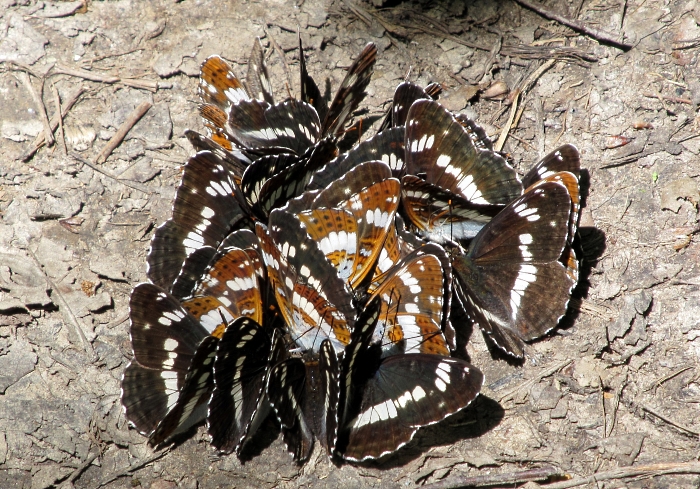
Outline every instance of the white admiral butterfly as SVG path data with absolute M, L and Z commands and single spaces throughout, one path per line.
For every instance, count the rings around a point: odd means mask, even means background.
M 479 229 L 507 204 L 522 193 L 522 186 L 513 168 L 497 153 L 477 148 L 469 134 L 455 118 L 437 102 L 426 100 L 418 100 L 411 105 L 407 116 L 405 140 L 406 160 L 406 175 L 402 180 L 402 201 L 404 211 L 410 222 L 425 236 L 435 242 L 444 242 L 449 239 L 463 239 L 473 237 Z
M 213 388 L 212 370 L 216 348 L 217 338 L 209 335 L 206 329 L 182 307 L 176 299 L 157 286 L 144 282 L 135 287 L 130 298 L 131 340 L 135 357 L 125 370 L 122 380 L 122 401 L 127 419 L 142 433 L 150 438 L 150 443 L 156 446 L 204 419 L 206 415 L 206 404 Z
M 466 254 L 453 257 L 453 267 L 460 286 L 458 290 L 468 313 L 494 341 L 497 345 L 508 353 L 520 358 L 524 355 L 524 341 L 540 337 L 555 326 L 566 311 L 571 291 L 575 283 L 567 268 L 559 261 L 568 243 L 572 200 L 566 186 L 554 181 L 543 181 L 530 187 L 523 196 L 515 200 L 483 227 L 470 243 Z
M 247 213 L 242 209 L 236 196 L 236 186 L 228 169 L 213 152 L 200 152 L 189 159 L 183 170 L 182 179 L 177 191 L 173 206 L 172 217 L 155 230 L 147 257 L 148 268 L 147 273 L 149 279 L 155 284 L 167 290 L 171 288 L 186 258 L 196 250 L 208 246 L 216 248 L 232 229 L 249 225 Z
M 335 453 L 348 460 L 360 461 L 382 457 L 395 451 L 409 442 L 420 427 L 436 423 L 469 405 L 477 397 L 483 382 L 483 376 L 480 371 L 463 360 L 436 355 L 418 353 L 400 354 L 383 357 L 380 349 L 371 344 L 378 318 L 376 313 L 363 320 L 359 319 L 341 364 L 340 384 L 338 438 Z

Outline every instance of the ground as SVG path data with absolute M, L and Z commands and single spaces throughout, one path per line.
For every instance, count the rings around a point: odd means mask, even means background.
M 396 2 L 324 1 L 107 1 L 69 2 L 1 0 L 0 17 L 0 353 L 0 487 L 40 489 L 53 486 L 174 488 L 255 487 L 401 487 L 545 467 L 577 479 L 621 467 L 697 461 L 700 429 L 700 279 L 697 217 L 700 140 L 698 136 L 700 9 L 693 0 L 548 0 L 542 7 L 611 34 L 629 47 L 604 44 L 510 1 Z M 242 76 L 253 38 L 262 37 L 276 93 L 298 92 L 297 28 L 307 47 L 307 64 L 311 75 L 336 87 L 363 44 L 373 40 L 380 50 L 363 117 L 379 116 L 397 84 L 406 77 L 423 85 L 435 80 L 444 86 L 443 104 L 477 119 L 495 138 L 515 115 L 504 146 L 521 172 L 562 143 L 577 145 L 588 177 L 588 194 L 580 225 L 584 277 L 562 328 L 528 346 L 527 360 L 519 365 L 490 349 L 478 330 L 469 335 L 468 354 L 487 377 L 480 398 L 464 412 L 422 432 L 410 446 L 380 464 L 333 466 L 318 450 L 307 465 L 295 466 L 270 424 L 268 442 L 245 465 L 233 456 L 218 457 L 210 447 L 202 426 L 168 452 L 154 453 L 124 419 L 120 402 L 120 377 L 130 357 L 128 299 L 131 288 L 145 279 L 145 257 L 153 230 L 168 217 L 181 166 L 193 151 L 182 132 L 202 129 L 196 92 L 199 62 L 215 52 L 230 60 Z M 40 94 L 43 79 L 43 104 L 52 118 L 58 92 L 66 113 L 55 144 L 22 161 L 45 126 L 29 84 Z M 616 478 L 596 487 L 698 487 L 699 475 L 664 475 L 642 480 Z M 144 101 L 153 105 L 103 164 L 95 159 L 130 113 Z M 77 70 L 102 77 L 100 82 L 69 74 Z M 69 111 L 65 106 L 78 90 L 83 91 Z

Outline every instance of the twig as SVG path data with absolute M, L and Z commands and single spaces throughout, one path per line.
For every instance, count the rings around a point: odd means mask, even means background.
M 82 65 L 91 65 L 96 62 L 104 59 L 111 58 L 119 57 L 135 53 L 135 52 L 142 51 L 146 49 L 145 47 L 136 47 L 122 52 L 106 54 L 97 56 L 88 60 L 81 60 Z
M 95 164 L 83 158 L 78 154 L 73 152 L 69 155 L 78 161 L 109 178 L 123 184 L 128 187 L 138 190 L 147 194 L 151 193 L 148 188 L 136 182 L 124 179 L 120 179 L 116 176 L 105 170 L 101 168 Z
M 600 169 L 605 169 L 614 168 L 626 165 L 632 163 L 636 161 L 647 156 L 654 154 L 660 151 L 659 149 L 654 149 L 652 150 L 645 150 L 641 152 L 630 155 L 625 156 L 618 159 L 613 160 L 609 163 L 598 168 Z
M 389 22 L 376 12 L 362 7 L 347 0 L 345 0 L 344 4 L 348 8 L 359 18 L 365 22 L 368 26 L 372 25 L 370 17 L 373 17 L 387 32 L 398 36 L 405 39 L 409 36 L 406 27 Z
M 57 74 L 63 74 L 77 77 L 92 81 L 110 84 L 118 83 L 136 88 L 150 90 L 148 91 L 156 92 L 158 88 L 164 88 L 164 86 L 158 82 L 154 81 L 123 78 L 109 75 L 103 75 L 88 71 L 58 66 L 53 68 L 52 73 Z
M 284 51 L 279 45 L 269 31 L 265 27 L 264 31 L 272 46 L 274 50 L 278 55 L 282 62 L 282 67 L 286 77 L 290 92 L 293 89 L 292 80 L 289 66 L 286 59 Z
M 491 51 L 491 48 L 467 41 L 460 38 L 452 35 L 448 35 L 441 33 L 438 35 L 457 43 L 471 48 L 489 52 Z M 420 24 L 416 24 L 411 26 L 416 29 L 420 30 L 428 34 L 436 35 L 435 30 L 431 29 L 427 26 Z
M 640 405 L 641 409 L 650 414 L 658 418 L 685 433 L 695 437 L 700 436 L 700 433 L 689 428 L 676 422 L 652 409 L 644 405 Z
M 70 476 L 70 477 L 63 482 L 59 487 L 63 485 L 69 486 L 71 484 L 91 465 L 98 456 L 98 453 L 94 453 L 89 455 L 86 460 L 77 467 Z
M 582 33 L 597 40 L 611 45 L 625 51 L 631 49 L 633 45 L 619 40 L 615 35 L 602 30 L 591 27 L 579 21 L 568 18 L 545 9 L 541 6 L 528 0 L 513 0 L 517 3 L 525 7 L 534 11 L 540 15 L 548 19 L 553 20 L 569 27 L 574 30 Z
M 555 64 L 557 60 L 553 59 L 550 59 L 529 75 L 521 85 L 508 96 L 512 99 L 511 105 L 511 109 L 508 121 L 504 126 L 498 140 L 494 145 L 494 149 L 497 151 L 501 151 L 508 136 L 509 131 L 514 128 L 513 123 L 516 119 L 519 120 L 520 115 L 516 117 L 518 105 L 522 94 L 529 90 L 529 89 L 543 73 Z M 522 110 L 518 113 L 522 114 Z
M 405 26 L 394 24 L 387 21 L 377 13 L 373 13 L 347 0 L 345 0 L 345 6 L 353 12 L 355 16 L 365 23 L 368 27 L 372 27 L 372 15 L 383 28 L 384 28 L 391 43 L 394 46 L 405 55 L 406 54 L 405 49 L 402 44 L 392 37 L 395 35 L 404 38 L 408 36 Z
M 644 465 L 633 467 L 624 467 L 594 474 L 590 476 L 544 485 L 543 488 L 548 489 L 564 489 L 592 484 L 607 480 L 621 479 L 631 477 L 654 477 L 662 475 L 675 474 L 696 474 L 700 473 L 700 462 L 689 462 L 687 463 L 663 463 Z
M 607 438 L 608 436 L 607 415 L 605 401 L 605 396 L 604 385 L 602 377 L 598 376 L 600 382 L 601 396 L 601 400 L 603 415 L 603 438 Z
M 541 373 L 534 378 L 528 380 L 520 384 L 502 396 L 499 400 L 501 403 L 506 401 L 512 399 L 515 394 L 519 391 L 524 388 L 529 387 L 540 381 L 540 380 L 553 374 L 570 364 L 573 360 L 567 360 L 557 364 L 546 370 Z
M 503 39 L 500 35 L 497 41 L 490 52 L 489 58 L 485 61 L 481 75 L 474 82 L 478 83 L 485 78 L 488 73 L 490 73 L 497 58 L 500 53 Z
M 422 489 L 448 489 L 466 487 L 478 487 L 500 485 L 507 485 L 518 484 L 531 481 L 541 481 L 558 476 L 565 476 L 562 471 L 552 466 L 547 466 L 540 468 L 518 472 L 491 474 L 471 477 L 459 478 L 453 478 L 434 483 L 421 486 Z
M 56 88 L 55 84 L 51 83 L 51 88 L 56 108 L 56 114 L 58 117 L 58 127 L 60 135 L 59 141 L 60 141 L 64 156 L 67 154 L 67 149 L 65 141 L 65 134 L 63 124 L 63 118 L 61 115 L 61 103 L 59 94 Z
M 501 151 L 504 145 L 513 122 L 517 111 L 520 93 L 516 93 L 512 103 L 509 117 L 507 121 L 502 130 L 498 140 L 494 145 L 494 151 Z
M 83 345 L 84 350 L 91 356 L 91 361 L 94 361 L 95 357 L 95 353 L 91 343 L 87 339 L 76 317 L 59 289 L 48 274 L 46 272 L 34 252 L 28 247 L 27 251 L 35 263 L 42 272 L 55 295 L 51 298 L 57 301 L 62 312 L 67 320 L 67 324 L 73 329 L 73 333 L 77 335 Z
M 55 141 L 53 136 L 53 132 L 46 112 L 46 108 L 44 104 L 41 96 L 36 90 L 31 82 L 28 74 L 24 71 L 21 71 L 17 74 L 30 93 L 33 100 L 42 119 L 42 122 L 44 126 L 44 139 L 50 147 Z M 43 82 L 42 84 L 42 93 L 43 91 Z
M 73 106 L 84 92 L 85 90 L 82 86 L 77 89 L 71 94 L 69 96 L 63 105 L 61 110 L 61 114 L 54 114 L 50 122 L 52 131 L 58 127 L 60 118 L 65 117 Z M 21 162 L 28 162 L 45 143 L 44 134 L 40 133 L 36 138 L 33 144 L 33 148 L 28 151 L 25 155 L 21 157 Z
M 151 102 L 143 102 L 133 110 L 122 124 L 114 135 L 96 157 L 95 162 L 99 164 L 104 163 L 109 156 L 122 141 L 131 128 L 139 121 L 152 106 Z
M 117 471 L 102 479 L 94 488 L 97 489 L 116 480 L 121 477 L 125 476 L 132 472 L 141 468 L 161 458 L 170 452 L 170 451 L 174 445 L 170 445 L 161 451 L 139 462 L 137 462 L 121 470 Z
M 678 97 L 672 96 L 667 96 L 659 94 L 656 94 L 648 92 L 644 92 L 642 95 L 645 97 L 658 99 L 663 102 L 664 100 L 669 101 L 673 103 L 680 103 L 692 105 L 692 100 L 685 98 Z
M 684 372 L 693 368 L 693 366 L 686 366 L 658 379 L 652 382 L 651 385 L 644 391 L 646 392 L 661 385 L 663 383 L 667 381 Z

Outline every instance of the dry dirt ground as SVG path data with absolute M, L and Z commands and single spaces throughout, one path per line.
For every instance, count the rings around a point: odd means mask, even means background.
M 700 10 L 693 0 L 550 0 L 544 7 L 595 28 L 623 35 L 631 50 L 602 44 L 509 1 L 394 2 L 378 10 L 370 2 L 313 0 L 210 1 L 132 0 L 75 2 L 0 0 L 0 488 L 95 487 L 193 488 L 236 487 L 404 487 L 550 466 L 575 478 L 629 466 L 697 461 L 700 429 L 700 243 L 696 235 L 700 144 L 698 133 Z M 563 142 L 576 144 L 590 179 L 581 228 L 585 276 L 566 326 L 530 345 L 526 362 L 517 365 L 490 350 L 478 330 L 471 334 L 468 349 L 472 362 L 484 372 L 487 380 L 479 400 L 462 413 L 422 432 L 410 446 L 380 464 L 334 466 L 318 451 L 306 466 L 295 466 L 271 422 L 257 454 L 243 465 L 235 456 L 217 457 L 201 426 L 168 452 L 154 454 L 143 437 L 126 425 L 119 400 L 120 378 L 130 356 L 127 307 L 131 287 L 145 279 L 145 258 L 153 228 L 168 217 L 181 166 L 192 151 L 182 131 L 201 128 L 196 92 L 199 63 L 216 52 L 231 60 L 241 76 L 254 36 L 262 37 L 277 94 L 287 93 L 285 69 L 275 43 L 283 53 L 292 77 L 290 90 L 297 90 L 296 29 L 306 42 L 309 72 L 319 81 L 327 77 L 336 88 L 352 59 L 369 40 L 380 46 L 364 117 L 378 116 L 401 79 L 444 84 L 443 104 L 476 118 L 496 137 L 507 124 L 514 102 L 498 93 L 522 89 L 505 147 L 521 171 Z M 28 83 L 39 93 L 43 79 L 43 102 L 51 118 L 56 111 L 56 91 L 64 106 L 78 90 L 82 92 L 56 133 L 58 143 L 22 162 L 45 126 Z M 664 475 L 641 480 L 620 478 L 598 483 L 598 487 L 699 487 L 699 475 Z M 93 162 L 127 116 L 143 101 L 153 105 L 104 164 Z M 103 78 L 92 80 L 69 74 L 72 70 Z

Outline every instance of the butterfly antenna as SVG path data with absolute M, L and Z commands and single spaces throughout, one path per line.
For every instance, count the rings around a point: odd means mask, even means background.
M 394 321 L 390 323 L 389 318 L 392 310 L 394 319 L 397 317 L 400 305 L 401 299 L 400 293 L 394 287 L 390 293 L 389 300 L 387 304 L 387 309 L 385 314 L 383 320 L 385 326 L 382 334 L 386 336 L 387 334 L 387 325 L 390 327 L 395 323 L 399 321 Z M 388 337 L 386 343 L 382 338 L 382 346 L 391 344 L 394 342 Z M 393 298 L 396 297 L 396 300 Z M 380 320 L 382 319 L 380 316 Z
M 450 241 L 453 241 L 453 229 L 452 208 L 452 198 L 448 199 L 448 206 L 449 212 L 448 214 L 450 226 Z

